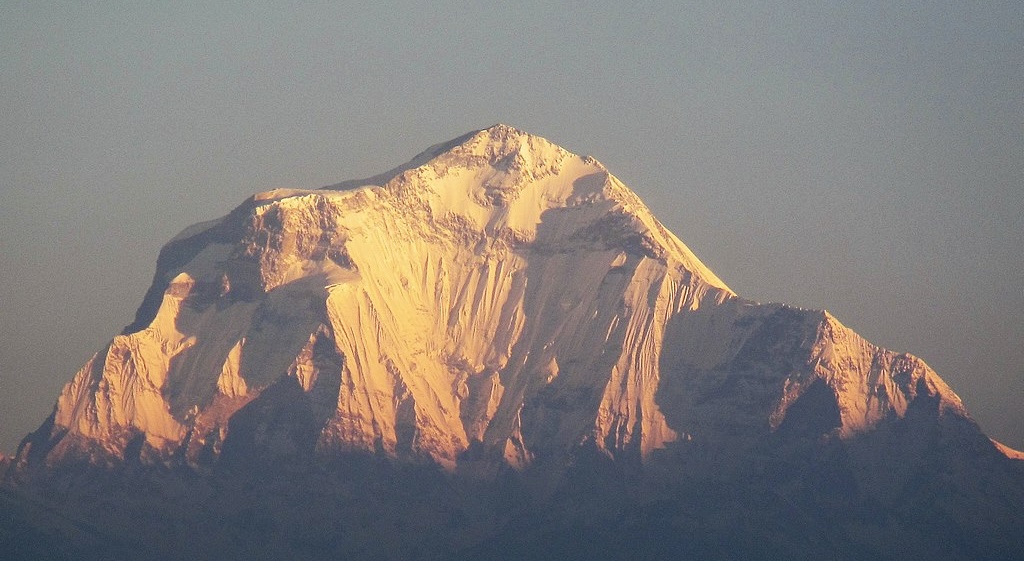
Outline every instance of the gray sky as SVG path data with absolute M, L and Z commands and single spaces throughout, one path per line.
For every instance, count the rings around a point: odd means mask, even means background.
M 445 1 L 393 3 L 303 2 L 0 2 L 0 375 L 0 451 L 8 453 L 48 415 L 62 386 L 89 357 L 130 321 L 150 282 L 160 246 L 191 223 L 223 215 L 254 192 L 280 187 L 316 187 L 386 171 L 430 145 L 502 121 L 602 161 L 653 208 L 657 216 L 733 289 L 752 299 L 826 309 L 876 344 L 922 356 L 954 388 L 989 435 L 1024 449 L 1024 22 L 1024 2 L 1004 2 L 724 2 L 521 2 L 493 5 Z

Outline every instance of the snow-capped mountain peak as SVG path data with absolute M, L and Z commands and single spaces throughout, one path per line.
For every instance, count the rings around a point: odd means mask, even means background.
M 718 542 L 754 517 L 732 524 L 730 509 L 705 511 L 718 500 L 810 525 L 826 524 L 830 541 L 837 520 L 849 531 L 842 539 L 875 552 L 875 535 L 900 527 L 890 517 L 927 537 L 909 542 L 927 548 L 934 531 L 915 513 L 947 512 L 946 502 L 935 506 L 929 498 L 956 485 L 949 503 L 994 517 L 988 527 L 1017 528 L 1012 497 L 1023 497 L 1018 468 L 1008 459 L 1020 456 L 983 436 L 956 395 L 919 357 L 875 347 L 827 313 L 739 298 L 673 235 L 630 190 L 594 159 L 501 124 L 431 147 L 397 169 L 317 190 L 279 189 L 256 194 L 224 217 L 185 229 L 162 249 L 153 282 L 133 322 L 80 370 L 61 392 L 52 417 L 25 439 L 9 470 L 14 480 L 60 472 L 63 466 L 179 468 L 201 474 L 232 466 L 243 473 L 285 473 L 289 496 L 328 501 L 330 492 L 309 488 L 281 463 L 339 492 L 325 517 L 310 522 L 339 541 L 380 552 L 379 532 L 364 544 L 351 531 L 365 521 L 364 504 L 346 497 L 362 496 L 372 504 L 382 486 L 405 503 L 377 505 L 381 517 L 397 516 L 396 525 L 417 526 L 417 516 L 402 517 L 408 498 L 372 470 L 364 476 L 374 491 L 354 487 L 346 467 L 338 478 L 320 467 L 345 457 L 445 472 L 459 481 L 492 481 L 497 489 L 521 485 L 536 502 L 505 501 L 534 521 L 550 511 L 574 519 L 607 509 L 611 519 L 589 520 L 646 536 L 648 525 L 630 531 L 630 520 L 671 520 L 691 532 L 687 543 Z M 485 500 L 446 488 L 425 509 L 479 513 Z M 238 489 L 229 468 L 221 488 L 229 505 L 207 504 L 210 521 L 232 507 Z M 964 533 L 971 541 L 962 551 L 1000 551 L 983 531 Z M 473 521 L 481 535 L 493 535 L 506 521 Z M 402 541 L 393 558 L 408 558 L 410 544 L 421 544 L 419 533 Z M 774 532 L 745 534 L 758 543 L 777 539 Z M 342 531 L 323 521 L 348 512 Z M 473 540 L 473 532 L 428 533 Z M 98 503 L 86 492 L 81 502 L 86 513 Z M 993 483 L 1000 497 L 989 498 L 979 489 Z M 882 529 L 863 531 L 879 515 Z M 271 494 L 266 504 L 290 504 Z M 686 516 L 701 512 L 697 527 Z

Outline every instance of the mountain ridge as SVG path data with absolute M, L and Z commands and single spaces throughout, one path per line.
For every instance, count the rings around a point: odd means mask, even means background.
M 640 199 L 594 158 L 574 154 L 539 137 L 499 124 L 434 146 L 387 173 L 313 190 L 281 189 L 255 194 L 223 218 L 187 227 L 162 249 L 151 286 L 131 324 L 88 362 L 63 389 L 50 419 L 23 441 L 8 471 L 8 481 L 71 489 L 89 478 L 74 473 L 157 473 L 158 487 L 238 491 L 236 479 L 272 480 L 287 495 L 318 501 L 294 474 L 302 473 L 344 497 L 363 496 L 361 486 L 378 490 L 383 472 L 429 483 L 422 506 L 428 512 L 489 513 L 469 534 L 458 543 L 494 554 L 510 521 L 461 488 L 472 488 L 528 519 L 563 497 L 552 524 L 647 531 L 621 520 L 618 507 L 646 512 L 662 499 L 674 505 L 656 516 L 680 525 L 691 505 L 720 538 L 735 520 L 715 502 L 816 527 L 833 516 L 851 544 L 873 544 L 860 528 L 885 523 L 856 516 L 893 516 L 921 548 L 935 532 L 914 518 L 926 514 L 965 535 L 956 552 L 1016 550 L 1003 543 L 1004 530 L 1024 517 L 1012 498 L 1024 498 L 1024 478 L 1012 451 L 984 436 L 951 388 L 920 358 L 874 346 L 825 311 L 753 302 L 736 294 L 652 215 Z M 99 474 L 84 486 L 153 509 L 117 479 Z M 248 503 L 199 503 L 211 519 Z M 413 525 L 380 499 L 380 516 L 390 524 Z M 405 500 L 420 487 L 398 483 L 387 500 Z M 360 539 L 328 525 L 322 529 L 350 547 Z M 995 529 L 979 538 L 964 530 L 984 519 Z M 75 507 L 88 512 L 97 491 L 81 491 Z M 785 492 L 796 513 L 764 502 Z M 256 503 L 280 504 L 280 497 L 242 494 Z M 357 520 L 360 515 L 341 498 L 334 507 Z M 750 539 L 781 530 L 756 524 Z M 717 487 L 722 481 L 749 492 L 742 496 Z M 976 481 L 987 481 L 1007 498 L 994 497 Z M 187 520 L 194 500 L 177 498 Z M 943 485 L 964 491 L 950 499 Z
M 443 363 L 416 402 L 443 400 L 438 408 L 421 406 L 413 413 L 433 431 L 437 449 L 432 459 L 454 469 L 457 456 L 475 439 L 493 448 L 506 447 L 505 457 L 518 465 L 529 461 L 513 426 L 531 382 L 520 382 L 512 401 L 491 403 L 483 417 L 503 411 L 494 427 L 479 419 L 458 423 L 454 411 L 462 409 L 459 393 L 443 398 L 450 383 L 475 384 L 486 370 L 492 380 L 489 394 L 508 388 L 493 377 L 500 372 L 512 377 L 513 348 L 526 328 L 530 259 L 563 267 L 567 251 L 587 258 L 569 258 L 573 268 L 597 267 L 587 276 L 605 283 L 621 268 L 626 274 L 624 289 L 650 292 L 628 296 L 639 311 L 650 305 L 641 322 L 627 329 L 644 330 L 653 346 L 599 368 L 628 385 L 650 375 L 640 370 L 622 376 L 639 359 L 656 373 L 660 354 L 661 326 L 685 309 L 697 312 L 706 296 L 714 307 L 737 297 L 680 242 L 662 226 L 636 196 L 593 158 L 576 156 L 546 140 L 500 124 L 430 147 L 402 167 L 362 181 L 345 182 L 319 190 L 274 190 L 253 196 L 223 219 L 197 224 L 177 236 L 162 250 L 157 273 L 135 322 L 116 338 L 103 357 L 96 355 L 62 393 L 54 422 L 72 433 L 111 435 L 122 428 L 141 430 L 153 448 L 185 442 L 189 418 L 214 401 L 244 403 L 248 386 L 269 383 L 290 369 L 307 393 L 314 378 L 304 380 L 293 363 L 297 353 L 312 357 L 312 349 L 336 347 L 333 355 L 322 359 L 339 365 L 347 360 L 361 360 L 352 375 L 373 369 L 374 355 L 403 357 L 375 374 L 400 395 L 423 377 L 404 378 L 395 369 L 416 369 L 416 360 L 395 348 L 418 338 L 415 350 Z M 896 359 L 858 366 L 859 393 L 846 392 L 831 380 L 847 419 L 840 432 L 863 430 L 890 412 L 900 416 L 923 380 L 956 414 L 967 415 L 955 393 L 912 355 L 901 355 L 896 368 L 917 372 L 911 383 L 867 389 L 865 370 L 889 367 Z M 652 391 L 605 391 L 605 398 L 626 401 L 601 404 L 600 415 L 609 423 L 598 430 L 632 432 L 643 401 L 653 418 L 646 426 L 651 439 L 643 454 L 675 437 L 677 432 L 664 425 Z M 290 351 L 279 356 L 269 343 L 248 345 L 249 355 L 263 353 L 275 366 L 259 374 L 242 362 L 243 345 L 254 338 L 242 332 L 259 313 L 300 332 L 277 331 Z M 858 347 L 856 354 L 874 356 L 877 350 L 844 327 L 827 312 L 806 312 L 820 330 L 806 337 L 850 337 Z M 334 420 L 358 425 L 365 448 L 383 436 L 380 430 L 358 421 L 374 408 L 366 395 L 350 396 L 350 420 Z M 113 395 L 90 403 L 89 383 L 114 381 L 133 387 L 127 398 L 150 395 L 151 402 L 119 403 Z M 447 348 L 438 349 L 400 324 L 419 315 L 418 332 L 443 319 L 450 329 L 435 333 L 434 340 L 457 340 Z M 774 430 L 790 402 L 797 400 L 805 384 L 790 378 L 769 418 Z M 373 330 L 385 329 L 392 340 L 371 351 L 360 341 L 366 334 L 348 328 L 368 318 Z M 479 316 L 490 318 L 485 337 L 462 342 L 466 322 Z M 595 301 L 593 292 L 601 286 L 590 286 L 591 320 L 615 304 L 618 292 Z M 605 337 L 587 335 L 595 348 L 608 344 L 621 314 L 608 314 Z M 191 352 L 197 340 L 189 331 L 234 332 Z M 558 357 L 549 351 L 540 368 L 551 383 L 559 374 Z M 586 295 L 561 290 L 559 309 L 576 306 Z M 473 272 L 464 280 L 445 285 L 452 268 L 468 265 Z M 388 425 L 387 449 L 397 445 L 396 418 L 372 421 Z M 228 419 L 224 411 L 205 421 L 221 434 Z M 193 361 L 193 367 L 177 377 L 171 363 Z M 315 313 L 320 298 L 346 302 Z M 342 448 L 356 435 L 333 435 L 326 427 L 320 438 L 342 438 Z M 825 357 L 823 349 L 811 350 L 816 373 Z M 431 301 L 443 290 L 447 305 L 431 309 Z M 342 351 L 336 336 L 348 329 L 349 344 Z M 419 279 L 419 298 L 410 298 L 410 283 Z M 465 381 L 453 382 L 453 370 L 465 369 Z M 828 378 L 832 371 L 811 374 L 807 380 Z M 563 435 L 565 449 L 580 434 Z M 103 369 L 128 370 L 106 378 Z M 106 429 L 100 412 L 89 407 L 106 407 Z M 466 309 L 467 289 L 477 292 Z M 493 339 L 505 340 L 504 348 L 494 348 Z M 404 299 L 404 305 L 390 310 L 391 302 Z M 395 405 L 376 404 L 398 414 Z

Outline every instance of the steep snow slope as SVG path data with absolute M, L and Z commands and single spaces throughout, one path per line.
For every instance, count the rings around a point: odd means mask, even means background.
M 431 148 L 392 172 L 315 191 L 277 190 L 256 195 L 224 218 L 187 228 L 162 250 L 154 282 L 133 323 L 79 371 L 61 393 L 52 420 L 23 443 L 19 465 L 77 458 L 102 465 L 137 456 L 147 460 L 205 465 L 222 456 L 292 457 L 362 451 L 455 469 L 473 459 L 521 467 L 545 460 L 557 463 L 582 445 L 609 457 L 644 458 L 674 442 L 711 441 L 797 430 L 810 436 L 846 438 L 906 414 L 909 403 L 921 396 L 938 399 L 940 414 L 967 418 L 959 399 L 920 359 L 873 347 L 826 313 L 760 305 L 739 298 L 651 215 L 638 198 L 598 162 L 501 124 Z

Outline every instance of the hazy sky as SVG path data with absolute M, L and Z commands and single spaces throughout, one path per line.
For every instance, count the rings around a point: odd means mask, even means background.
M 159 247 L 187 225 L 225 214 L 250 194 L 277 187 L 316 187 L 386 171 L 433 144 L 501 121 L 599 159 L 648 203 L 658 217 L 734 290 L 752 299 L 826 309 L 876 344 L 922 356 L 954 388 L 989 435 L 1024 449 L 1024 2 L 743 2 L 519 2 L 495 5 L 442 1 L 420 2 L 15 2 L 0 0 L 0 386 L 0 451 L 8 453 L 49 414 L 62 384 L 129 321 L 151 280 Z

